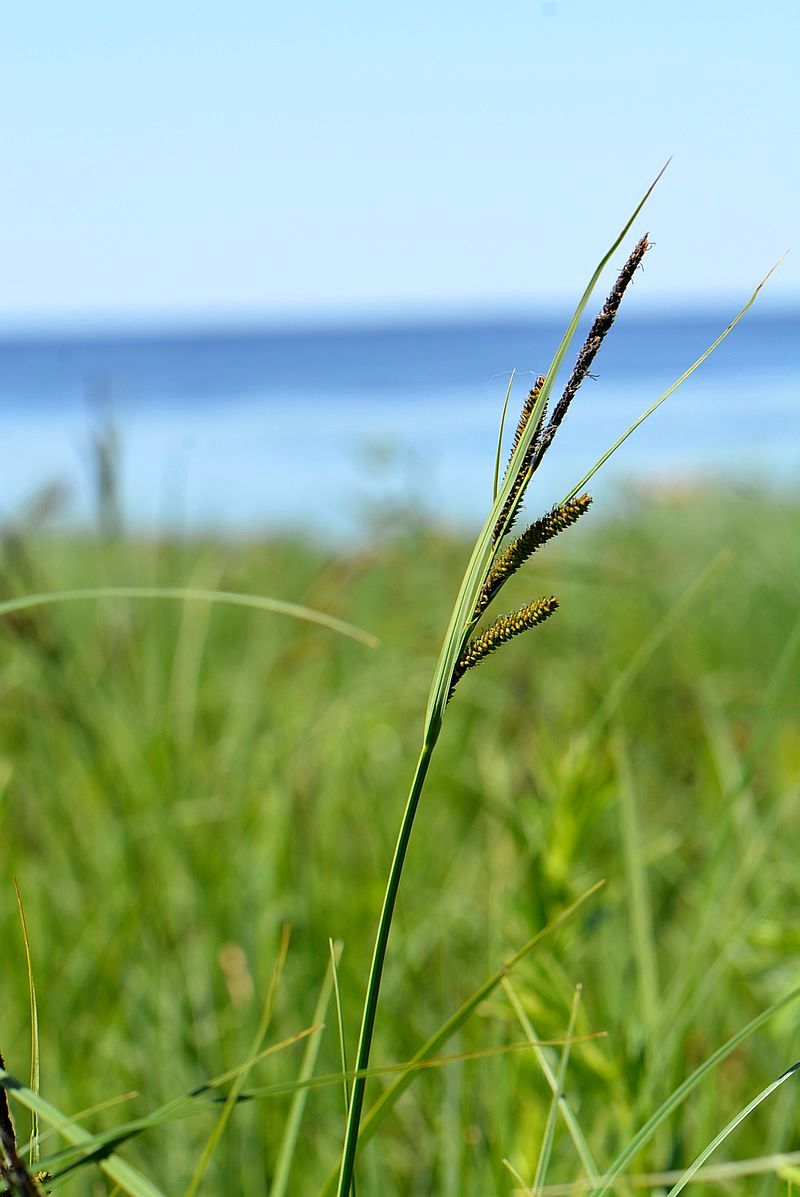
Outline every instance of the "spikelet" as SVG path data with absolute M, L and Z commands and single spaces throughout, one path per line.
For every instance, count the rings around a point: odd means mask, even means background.
M 536 453 L 543 429 L 546 412 L 545 408 L 540 415 L 536 431 L 520 465 L 514 485 L 503 507 L 493 531 L 493 541 L 495 542 L 506 532 L 510 531 L 514 521 L 513 517 L 506 529 L 506 521 L 519 493 L 524 478 Z M 543 375 L 538 377 L 525 400 L 514 435 L 509 465 L 518 446 L 538 400 L 545 379 Z
M 578 389 L 588 374 L 594 359 L 617 314 L 623 296 L 649 247 L 648 235 L 645 234 L 634 249 L 620 274 L 601 311 L 596 318 L 581 349 L 569 380 L 548 424 L 542 435 L 532 463 L 535 471 L 553 439 Z
M 484 659 L 514 637 L 544 622 L 558 608 L 558 601 L 555 595 L 535 600 L 516 611 L 500 617 L 467 644 L 460 657 L 454 672 L 449 697 L 451 697 L 458 682 L 465 672 L 481 663 Z
M 545 375 L 539 375 L 524 401 L 516 430 L 514 435 L 509 463 L 518 446 L 535 406 L 545 380 Z
M 494 563 L 482 588 L 475 612 L 476 617 L 482 613 L 507 579 L 521 567 L 539 548 L 576 522 L 591 505 L 592 499 L 587 492 L 579 497 L 571 499 L 555 506 L 545 515 L 532 524 L 503 550 Z

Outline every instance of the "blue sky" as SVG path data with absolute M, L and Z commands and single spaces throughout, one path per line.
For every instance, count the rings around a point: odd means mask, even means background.
M 0 40 L 0 135 L 5 175 L 0 200 L 0 326 L 214 320 L 383 319 L 399 313 L 538 308 L 574 297 L 596 259 L 668 154 L 674 159 L 643 220 L 656 242 L 641 292 L 642 304 L 737 302 L 786 248 L 795 247 L 771 284 L 766 303 L 798 302 L 800 278 L 797 44 L 800 28 L 797 3 L 704 0 L 519 3 L 319 3 L 141 3 L 135 6 L 74 0 L 70 5 L 6 5 Z

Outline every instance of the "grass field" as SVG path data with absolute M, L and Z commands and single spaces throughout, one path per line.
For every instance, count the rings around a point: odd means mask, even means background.
M 420 1072 L 359 1157 L 359 1195 L 490 1196 L 520 1188 L 503 1159 L 532 1182 L 552 1096 L 523 1024 L 543 1038 L 565 1035 L 577 981 L 583 986 L 575 1029 L 608 1036 L 573 1044 L 564 1089 L 601 1172 L 677 1085 L 739 1029 L 800 983 L 800 570 L 800 507 L 728 486 L 674 496 L 632 494 L 612 519 L 589 516 L 511 580 L 500 610 L 553 590 L 562 602 L 556 617 L 460 682 L 419 814 L 394 925 L 373 1053 L 375 1065 L 404 1062 L 502 962 L 599 879 L 606 884 L 523 959 L 436 1055 L 509 1050 Z M 410 526 L 372 549 L 337 556 L 309 543 L 157 543 L 30 536 L 4 544 L 1 596 L 86 586 L 188 586 L 273 595 L 324 609 L 376 633 L 378 650 L 280 616 L 196 602 L 84 600 L 7 615 L 0 623 L 0 832 L 2 837 L 0 1045 L 11 1073 L 28 1080 L 30 1044 L 28 981 L 12 874 L 24 900 L 39 1007 L 42 1094 L 68 1115 L 133 1091 L 139 1094 L 84 1120 L 93 1132 L 145 1113 L 248 1058 L 286 925 L 292 932 L 265 1046 L 311 1026 L 329 959 L 328 937 L 343 943 L 339 972 L 347 1045 L 352 1059 L 377 909 L 411 771 L 432 670 L 467 548 L 434 530 Z M 781 1008 L 698 1085 L 625 1170 L 630 1174 L 682 1168 L 763 1087 L 800 1057 L 800 1001 Z M 250 1195 L 269 1192 L 291 1099 L 275 1094 L 236 1106 L 199 1191 Z M 206 1109 L 146 1131 L 119 1150 L 168 1194 L 183 1194 L 220 1111 Z M 344 1126 L 342 1086 L 310 1089 L 286 1192 L 317 1194 L 336 1162 Z M 799 1149 L 797 1081 L 789 1081 L 725 1142 L 718 1159 L 761 1157 Z M 306 1042 L 255 1063 L 244 1080 L 246 1090 L 296 1079 Z M 586 1175 L 562 1120 L 557 1123 L 547 1183 L 554 1186 Z M 775 1166 L 763 1174 L 694 1185 L 693 1193 L 787 1193 Z M 325 1011 L 316 1074 L 341 1069 L 334 1001 Z M 64 1194 L 104 1193 L 114 1186 L 93 1166 L 64 1180 Z M 366 1109 L 391 1081 L 370 1081 Z M 14 1106 L 20 1139 L 28 1135 L 27 1112 Z M 52 1136 L 41 1145 L 43 1158 L 62 1145 Z

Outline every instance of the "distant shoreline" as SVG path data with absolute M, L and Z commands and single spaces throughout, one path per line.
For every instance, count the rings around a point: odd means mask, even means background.
M 54 318 L 37 321 L 0 319 L 0 348 L 23 345 L 182 342 L 226 340 L 262 340 L 351 338 L 365 336 L 438 334 L 479 329 L 510 329 L 557 328 L 561 331 L 571 315 L 568 307 L 559 303 L 549 310 L 539 306 L 529 311 L 520 306 L 506 308 L 373 313 L 360 311 L 349 315 L 315 313 L 307 318 L 294 317 L 211 314 L 178 319 L 168 316 L 93 317 L 66 321 Z M 647 305 L 625 313 L 625 322 L 630 325 L 677 325 L 685 327 L 728 317 L 736 310 L 736 298 L 689 303 L 681 302 Z M 793 301 L 765 303 L 748 315 L 748 322 L 800 325 L 800 299 Z

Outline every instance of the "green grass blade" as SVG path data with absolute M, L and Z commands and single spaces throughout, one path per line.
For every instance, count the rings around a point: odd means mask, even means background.
M 244 1068 L 239 1072 L 224 1102 L 220 1116 L 204 1148 L 188 1186 L 185 1191 L 185 1197 L 195 1197 L 215 1151 L 220 1141 L 244 1085 L 248 1069 Z M 271 1021 L 275 1001 L 282 977 L 289 944 L 289 930 L 286 926 L 283 931 L 276 961 L 265 999 L 259 1023 L 249 1053 L 251 1057 L 258 1053 Z
M 308 1090 L 297 1091 L 292 1101 L 276 1161 L 272 1184 L 269 1190 L 270 1197 L 284 1197 L 288 1190 L 290 1173 L 306 1103 Z M 321 1044 L 325 1020 L 333 986 L 335 963 L 333 957 L 325 975 L 313 1016 L 315 1030 L 308 1040 L 299 1071 L 299 1080 L 307 1080 L 313 1073 Z
M 105 1100 L 83 1109 L 72 1116 L 74 1122 L 81 1123 L 97 1114 L 134 1099 L 140 1095 L 137 1090 L 128 1092 Z M 53 1126 L 39 1133 L 39 1144 L 58 1134 L 58 1126 Z
M 416 1061 L 406 1061 L 394 1064 L 371 1066 L 365 1069 L 352 1070 L 345 1074 L 345 1080 L 380 1078 L 390 1076 L 401 1076 L 410 1071 L 434 1070 L 455 1063 L 476 1062 L 530 1049 L 530 1043 L 526 1040 L 507 1044 L 502 1044 L 469 1051 L 447 1054 Z M 303 1088 L 321 1088 L 342 1084 L 342 1072 L 337 1072 L 310 1078 L 305 1081 L 277 1083 L 243 1091 L 239 1096 L 242 1101 L 285 1096 Z M 572 1036 L 570 1042 L 575 1043 L 587 1043 L 606 1038 L 606 1031 L 601 1031 Z M 562 1037 L 538 1040 L 538 1045 L 542 1047 L 563 1047 L 568 1038 Z
M 329 939 L 329 946 L 335 998 L 337 1018 L 337 1027 L 343 1078 L 342 1082 L 344 1110 L 344 1125 L 346 1129 L 350 1105 L 350 1094 L 346 1077 L 348 1072 L 347 1053 L 343 1013 L 337 966 L 337 952 L 332 939 Z M 356 1181 L 354 1176 L 351 1183 L 351 1197 L 356 1197 Z M 338 951 L 341 953 L 341 944 Z
M 565 923 L 591 898 L 605 885 L 605 881 L 598 881 L 583 893 L 517 950 L 508 962 L 478 987 L 424 1044 L 413 1056 L 410 1063 L 415 1065 L 428 1059 L 444 1046 L 467 1021 L 482 1002 L 490 995 L 517 964 L 544 940 Z M 384 1091 L 366 1115 L 362 1124 L 362 1136 L 364 1142 L 368 1141 L 414 1078 L 411 1072 L 407 1077 L 401 1076 Z
M 6 1071 L 0 1069 L 0 1084 L 16 1100 L 46 1123 L 55 1127 L 68 1143 L 78 1146 L 91 1142 L 93 1137 L 83 1128 Z M 112 1153 L 97 1162 L 100 1169 L 130 1197 L 165 1197 L 164 1193 L 151 1181 L 118 1156 Z
M 519 962 L 542 941 L 570 919 L 577 910 L 603 887 L 605 881 L 599 881 L 582 894 L 529 940 L 497 971 L 481 984 L 420 1048 L 396 1078 L 370 1108 L 362 1121 L 359 1140 L 362 1145 L 369 1141 L 402 1095 L 415 1079 L 418 1072 L 465 1024 L 477 1008 L 501 983 Z M 326 1197 L 335 1189 L 338 1172 L 338 1166 L 329 1174 L 319 1196 Z
M 660 990 L 651 895 L 643 849 L 636 794 L 626 744 L 620 730 L 612 741 L 618 784 L 620 817 L 627 884 L 626 889 L 638 983 L 642 1024 L 646 1045 L 656 1045 L 659 1014 L 659 996 Z
M 230 1081 L 236 1079 L 241 1073 L 250 1071 L 255 1064 L 272 1055 L 278 1053 L 325 1028 L 320 1023 L 312 1025 L 256 1052 L 237 1065 L 203 1083 L 184 1097 L 188 1099 L 206 1093 L 211 1089 L 218 1088 Z
M 556 1090 L 552 1096 L 533 1184 L 534 1197 L 540 1197 L 550 1163 L 559 1109 L 559 1100 L 564 1089 L 571 1047 L 569 1039 L 574 1033 L 582 987 L 577 985 L 574 994 L 567 1031 L 568 1040 L 562 1049 L 556 1081 Z
M 69 1160 L 70 1164 L 57 1173 L 55 1179 L 60 1180 L 70 1169 L 107 1158 L 110 1150 L 150 1129 L 212 1110 L 218 1110 L 230 1100 L 230 1096 L 207 1096 L 208 1084 L 193 1092 L 177 1098 L 149 1114 L 94 1136 L 85 1131 L 79 1140 L 74 1140 L 76 1147 L 49 1157 L 41 1162 L 52 1171 Z M 235 1104 L 291 1095 L 310 1090 L 342 1085 L 343 1080 L 351 1082 L 357 1077 L 365 1079 L 401 1075 L 409 1070 L 437 1069 L 453 1063 L 475 1062 L 530 1049 L 529 1041 L 524 1041 L 431 1058 L 423 1061 L 374 1066 L 365 1070 L 349 1072 L 344 1076 L 339 1072 L 239 1091 L 234 1100 Z M 580 1043 L 593 1041 L 603 1037 L 603 1032 L 574 1036 L 573 1042 Z M 544 1047 L 564 1046 L 564 1037 L 538 1041 Z M 246 1071 L 254 1063 L 251 1058 L 237 1071 Z M 0 1072 L 0 1084 L 5 1084 L 4 1077 L 11 1075 Z M 18 1088 L 25 1088 L 14 1078 L 10 1078 Z
M 587 1140 L 569 1103 L 559 1087 L 558 1080 L 550 1065 L 546 1054 L 540 1045 L 534 1028 L 509 978 L 503 978 L 503 986 L 522 1028 L 526 1035 L 553 1095 L 558 1097 L 558 1107 L 568 1132 L 572 1140 L 588 1179 L 587 1188 L 597 1184 L 601 1175 L 601 1170 L 597 1164 Z
M 743 763 L 743 782 L 748 782 L 756 762 L 760 759 L 769 730 L 775 716 L 775 712 L 780 706 L 787 683 L 796 675 L 797 664 L 796 659 L 800 651 L 800 616 L 786 641 L 761 699 L 755 725 Z
M 0 616 L 31 608 L 73 601 L 97 600 L 111 598 L 192 601 L 221 604 L 265 611 L 290 617 L 318 625 L 360 642 L 371 648 L 376 648 L 380 642 L 372 634 L 347 622 L 310 607 L 270 597 L 208 589 L 172 587 L 147 587 L 109 586 L 46 592 L 0 601 Z
M 705 1162 L 723 1141 L 768 1097 L 800 1069 L 799 1061 L 764 1089 L 742 1110 L 729 1122 L 698 1156 L 682 1177 L 671 1189 L 666 1197 L 676 1197 L 691 1181 L 695 1175 Z
M 245 1061 L 147 1114 L 111 1129 L 82 1139 L 79 1150 L 71 1149 L 50 1155 L 43 1163 L 51 1172 L 71 1160 L 70 1168 L 86 1163 L 108 1149 L 109 1145 L 116 1146 L 155 1127 L 211 1110 L 218 1110 L 225 1097 L 209 1096 L 210 1091 L 236 1078 L 240 1073 L 249 1071 L 258 1061 L 292 1046 L 305 1038 L 323 1030 L 322 1026 L 314 1025 L 294 1034 L 249 1057 Z M 116 1098 L 94 1109 L 101 1109 L 122 1099 Z M 238 1100 L 251 1100 L 250 1095 L 239 1095 Z M 60 1129 L 54 1126 L 52 1134 Z M 57 1175 L 64 1175 L 67 1168 Z M 135 1093 L 126 1096 L 139 1096 Z
M 715 1067 L 724 1060 L 743 1042 L 781 1009 L 800 997 L 800 987 L 796 987 L 757 1016 L 735 1034 L 702 1064 L 669 1096 L 633 1137 L 608 1170 L 599 1186 L 592 1191 L 592 1197 L 606 1197 L 618 1177 L 622 1174 L 638 1153 L 650 1140 L 657 1129 Z
M 497 497 L 500 474 L 500 467 L 504 430 L 507 412 L 514 380 L 515 379 L 516 369 L 512 369 L 506 392 L 499 426 L 493 482 L 492 495 L 492 502 L 494 503 Z
M 666 614 L 652 630 L 632 656 L 627 666 L 619 673 L 610 687 L 584 735 L 587 744 L 592 742 L 592 738 L 601 732 L 619 707 L 622 700 L 633 682 L 674 628 L 679 625 L 688 609 L 707 585 L 719 569 L 728 564 L 732 556 L 731 549 L 721 548 L 709 563 L 689 584 Z
M 31 1042 L 30 1090 L 38 1094 L 40 1087 L 40 1052 L 38 1010 L 35 984 L 33 975 L 29 940 L 21 893 L 15 876 L 13 882 L 15 890 L 24 942 L 29 993 Z M 29 1158 L 34 1171 L 39 1158 L 39 1125 L 37 1112 L 32 1110 L 31 1136 L 29 1147 Z
M 347 1055 L 342 1004 L 338 976 L 337 957 L 337 948 L 332 939 L 329 939 L 329 948 L 336 1010 L 338 1035 L 343 1078 L 346 1076 L 348 1068 L 347 1063 Z M 343 1079 L 343 1095 L 345 1120 L 346 1120 L 349 1108 L 349 1094 L 346 1080 Z M 341 945 L 339 945 L 338 953 L 341 954 Z
M 760 291 L 780 264 L 780 259 L 762 279 L 742 309 L 710 346 L 705 351 L 658 399 L 645 410 L 596 462 L 588 472 L 571 490 L 564 501 L 572 498 L 582 491 L 594 475 L 638 428 L 698 369 L 727 337 L 753 305 Z
M 503 1165 L 515 1180 L 525 1194 L 531 1195 L 532 1191 L 516 1168 L 511 1163 L 505 1156 L 502 1160 Z
M 479 986 L 414 1055 L 410 1063 L 412 1067 L 432 1056 L 462 1028 L 478 1006 L 493 992 L 520 961 L 545 939 L 563 925 L 592 897 L 606 884 L 600 880 L 572 902 L 514 954 L 509 961 Z M 369 1110 L 362 1123 L 362 1139 L 367 1141 L 414 1079 L 412 1072 L 406 1077 L 400 1076 L 381 1096 Z
M 694 1181 L 730 1185 L 738 1179 L 772 1174 L 784 1179 L 795 1173 L 800 1179 L 800 1152 L 766 1155 L 743 1160 L 735 1160 L 702 1168 L 694 1175 Z M 645 1190 L 649 1193 L 666 1193 L 667 1186 L 680 1179 L 682 1174 L 674 1170 L 661 1172 L 625 1174 L 617 1179 L 629 1189 Z M 587 1181 L 575 1180 L 570 1182 L 555 1183 L 545 1186 L 541 1197 L 575 1197 L 591 1188 Z M 525 1183 L 514 1170 L 523 1188 Z

